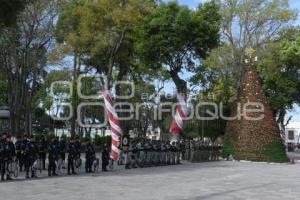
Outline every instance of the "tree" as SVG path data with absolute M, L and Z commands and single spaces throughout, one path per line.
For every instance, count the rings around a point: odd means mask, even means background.
M 107 84 L 111 90 L 112 84 L 111 84 L 113 77 L 121 81 L 133 66 L 133 40 L 134 28 L 154 6 L 154 1 L 150 0 L 145 1 L 139 0 L 131 0 L 127 1 L 121 0 L 115 0 L 111 1 L 105 0 L 92 1 L 72 0 L 66 4 L 59 18 L 57 28 L 57 40 L 61 43 L 67 44 L 74 58 L 74 81 L 80 71 L 81 64 L 89 71 L 95 69 L 98 74 L 107 76 Z M 75 115 L 72 120 L 72 134 L 75 134 Z M 75 108 L 78 106 L 74 104 L 73 107 Z M 116 88 L 118 94 L 119 93 L 118 88 Z M 76 95 L 76 91 L 72 94 Z M 74 95 L 74 100 L 77 98 Z
M 240 89 L 241 91 L 234 108 L 231 113 L 232 120 L 228 120 L 226 127 L 223 152 L 226 157 L 233 155 L 235 159 L 240 160 L 260 161 L 271 162 L 287 162 L 288 158 L 286 154 L 285 147 L 282 141 L 281 134 L 276 126 L 276 122 L 274 117 L 267 97 L 266 96 L 258 79 L 254 63 L 253 64 L 250 54 L 249 58 L 250 62 L 246 64 L 246 69 Z M 256 111 L 247 112 L 246 109 L 261 109 L 261 111 L 256 110 Z
M 299 60 L 300 58 L 300 32 L 299 28 L 288 28 L 281 31 L 279 37 L 274 41 L 270 42 L 263 47 L 258 53 L 260 56 L 260 60 L 257 69 L 260 75 L 262 82 L 263 88 L 267 95 L 274 113 L 278 117 L 277 120 L 278 125 L 284 130 L 286 123 L 285 117 L 288 110 L 293 108 L 294 104 L 300 104 L 300 70 L 299 72 L 300 66 Z M 288 124 L 288 122 L 291 118 L 286 120 Z
M 277 35 L 279 31 L 289 23 L 296 15 L 295 11 L 289 8 L 289 4 L 287 0 L 271 0 L 273 1 L 266 0 L 252 1 L 232 0 L 220 1 L 221 13 L 223 13 L 222 32 L 222 37 L 229 47 L 228 51 L 231 52 L 234 66 L 235 67 L 233 72 L 237 79 L 237 88 L 244 72 L 243 65 L 244 55 L 247 48 L 251 48 L 258 49 Z
M 63 35 L 63 40 L 75 50 L 80 51 L 81 59 L 86 67 L 95 68 L 99 74 L 105 74 L 110 84 L 113 74 L 113 68 L 120 69 L 121 64 L 120 60 L 124 61 L 124 53 L 127 57 L 132 57 L 132 55 L 125 54 L 127 52 L 132 52 L 130 47 L 132 40 L 130 36 L 135 27 L 151 9 L 154 5 L 154 1 L 149 0 L 145 1 L 139 0 L 133 0 L 127 1 L 119 0 L 107 1 L 109 0 L 87 1 L 73 0 L 66 7 L 60 17 L 57 28 L 59 35 Z
M 3 70 L 3 73 L 1 72 L 2 70 L 0 70 L 0 107 L 3 107 L 8 105 L 8 99 L 7 95 L 8 91 L 7 90 L 7 85 L 8 87 L 6 76 Z
M 1 0 L 0 3 L 1 4 L 0 11 L 0 26 L 5 26 L 3 27 L 11 26 L 15 25 L 17 20 L 17 16 L 24 8 L 27 2 L 28 4 L 29 0 Z
M 0 36 L 1 55 L 0 62 L 3 70 L 4 69 L 8 85 L 8 101 L 10 109 L 10 129 L 11 133 L 20 135 L 23 130 L 30 134 L 32 131 L 32 111 L 33 99 L 42 80 L 42 78 L 46 73 L 45 69 L 47 61 L 46 54 L 47 50 L 50 46 L 52 37 L 54 23 L 57 10 L 55 2 L 36 1 L 26 4 L 25 8 L 19 15 L 16 26 L 4 28 Z
M 199 69 L 193 80 L 195 84 L 202 82 L 200 78 L 205 78 L 207 72 L 210 76 L 212 70 L 214 73 L 210 82 L 211 83 L 209 87 L 214 88 L 215 83 L 221 83 L 215 79 L 220 79 L 226 82 L 229 80 L 234 79 L 229 86 L 235 90 L 236 97 L 238 94 L 237 92 L 244 73 L 244 69 L 243 65 L 245 52 L 247 48 L 253 48 L 257 50 L 276 37 L 282 28 L 286 27 L 291 20 L 295 19 L 296 14 L 295 11 L 289 8 L 289 4 L 287 0 L 263 0 L 255 1 L 233 0 L 217 1 L 220 8 L 220 13 L 222 16 L 221 35 L 222 45 L 213 51 L 206 60 L 205 65 L 205 69 Z M 223 96 L 228 99 L 228 94 Z
M 141 25 L 139 33 L 139 40 L 137 46 L 137 50 L 144 65 L 155 71 L 156 70 L 163 67 L 167 68 L 169 75 L 176 85 L 178 93 L 182 93 L 187 94 L 187 82 L 178 75 L 186 70 L 192 72 L 201 65 L 201 59 L 205 58 L 212 49 L 218 45 L 220 18 L 217 5 L 213 2 L 202 4 L 196 10 L 192 10 L 185 6 L 181 6 L 175 1 L 167 3 L 161 3 L 152 15 L 146 17 L 144 23 Z
M 202 86 L 201 95 L 207 95 L 212 98 L 211 100 L 224 103 L 226 110 L 228 110 L 240 94 L 240 85 L 244 72 L 244 61 L 246 48 L 253 47 L 259 56 L 259 62 L 263 60 L 264 53 L 270 51 L 266 46 L 272 47 L 268 44 L 277 39 L 280 32 L 289 25 L 289 22 L 295 18 L 296 12 L 290 8 L 287 0 L 274 0 L 270 1 L 266 0 L 254 1 L 230 0 L 225 1 L 219 1 L 220 11 L 222 18 L 221 39 L 222 43 L 218 48 L 214 49 L 204 62 L 204 68 L 199 68 L 192 80 L 193 84 Z M 274 106 L 274 114 L 278 112 L 277 106 L 273 104 L 273 100 L 269 99 L 272 107 Z M 268 93 L 267 89 L 264 85 L 264 90 L 269 98 L 272 98 Z M 262 67 L 268 69 L 269 64 Z M 266 70 L 259 69 L 259 73 Z M 259 77 L 263 78 L 266 76 L 262 75 Z

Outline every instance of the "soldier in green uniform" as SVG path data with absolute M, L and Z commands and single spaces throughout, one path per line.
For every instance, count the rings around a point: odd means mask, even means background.
M 186 161 L 190 160 L 190 152 L 191 154 L 190 147 L 190 142 L 191 141 L 187 140 L 185 142 L 185 160 L 188 160 Z
M 195 144 L 194 140 L 191 140 L 190 143 L 190 151 L 191 149 L 190 153 L 191 151 L 190 156 L 190 162 L 194 162 L 195 160 Z

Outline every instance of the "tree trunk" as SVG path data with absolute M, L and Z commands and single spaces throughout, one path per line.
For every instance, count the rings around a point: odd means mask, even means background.
M 171 70 L 170 73 L 171 76 L 174 83 L 175 83 L 177 91 L 180 94 L 185 94 L 186 96 L 187 92 L 187 85 L 186 81 L 185 81 L 179 77 L 177 71 Z
M 77 61 L 78 56 L 77 53 L 75 53 L 74 58 L 73 74 L 72 91 L 73 89 L 72 95 L 72 99 L 73 115 L 71 119 L 71 137 L 75 137 L 76 135 L 76 122 L 77 114 L 76 110 L 77 106 L 77 94 L 76 89 L 77 73 Z

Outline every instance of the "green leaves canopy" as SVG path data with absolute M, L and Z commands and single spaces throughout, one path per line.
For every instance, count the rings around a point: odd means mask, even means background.
M 218 13 L 218 7 L 213 3 L 208 3 L 199 6 L 196 10 L 192 10 L 185 6 L 180 6 L 177 2 L 173 1 L 168 3 L 161 3 L 152 15 L 146 17 L 143 24 L 139 30 L 139 41 L 136 47 L 138 51 L 143 63 L 153 69 L 159 68 L 163 65 L 167 65 L 172 70 L 179 72 L 184 68 L 193 72 L 197 59 L 206 57 L 209 51 L 218 44 L 219 32 L 219 27 L 220 17 Z

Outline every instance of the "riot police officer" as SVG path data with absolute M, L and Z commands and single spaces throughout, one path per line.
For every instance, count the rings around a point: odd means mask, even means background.
M 25 136 L 25 141 L 24 139 L 22 149 L 24 160 L 26 174 L 26 178 L 29 178 L 29 173 L 31 169 L 31 178 L 32 178 L 36 177 L 35 173 L 32 167 L 37 157 L 37 150 L 35 145 L 34 142 L 31 141 L 32 137 L 28 136 Z
M 132 142 L 130 146 L 131 155 L 130 160 L 130 167 L 133 168 L 137 168 L 137 162 L 138 150 L 136 144 L 137 146 L 136 142 Z
M 48 163 L 49 161 L 48 168 L 48 176 L 57 176 L 56 171 L 56 161 L 58 158 L 58 143 L 57 138 L 53 138 L 48 147 Z
M 65 163 L 66 148 L 66 143 L 64 138 L 62 137 L 61 137 L 59 142 L 58 145 L 59 145 L 58 147 L 59 155 L 62 160 L 63 163 Z
M 190 142 L 191 141 L 187 140 L 185 142 L 185 160 L 188 160 L 186 161 L 190 160 L 190 156 L 191 152 L 190 147 Z
M 24 160 L 22 154 L 22 142 L 23 142 L 21 137 L 17 137 L 17 140 L 15 144 L 16 152 L 16 156 L 19 163 L 19 168 L 21 172 L 22 172 L 24 164 Z
M 166 163 L 166 157 L 167 153 L 166 150 L 166 146 L 164 142 L 161 142 L 161 146 L 160 153 L 161 151 L 160 159 L 160 163 L 161 165 L 165 165 Z
M 76 159 L 80 158 L 81 156 L 81 149 L 82 147 L 80 139 L 77 137 L 75 142 L 76 152 Z
M 5 169 L 6 169 L 5 162 L 6 153 L 5 148 L 6 138 L 6 134 L 3 134 L 0 140 L 0 165 L 1 177 L 1 181 L 4 181 Z
M 6 161 L 6 166 L 7 168 L 8 164 L 12 162 L 15 156 L 15 146 L 13 142 L 11 141 L 11 137 L 9 134 L 6 138 L 6 143 L 5 147 L 6 157 L 4 161 L 5 163 Z M 9 172 L 7 175 L 7 180 L 12 180 L 12 177 L 11 179 Z
M 145 142 L 144 141 L 140 141 L 140 143 L 139 141 L 137 145 L 138 151 L 138 163 L 139 167 L 143 168 L 145 166 L 146 160 L 145 144 Z
M 87 141 L 86 146 L 86 152 L 85 150 L 86 157 L 86 161 L 85 165 L 86 173 L 91 173 L 92 171 L 92 166 L 93 162 L 95 159 L 95 151 L 93 146 L 90 141 L 91 140 Z
M 42 163 L 42 166 L 43 170 L 46 170 L 46 156 L 48 147 L 47 140 L 46 142 L 45 138 L 42 138 L 37 145 L 38 147 L 38 154 L 40 159 Z
M 169 165 L 171 164 L 171 148 L 170 141 L 166 141 L 166 164 Z
M 108 145 L 106 144 L 103 145 L 102 158 L 102 171 L 109 171 L 107 170 L 107 166 L 109 163 L 109 154 Z
M 175 165 L 176 161 L 176 145 L 175 147 L 176 143 L 177 142 L 173 141 L 172 142 L 170 146 L 170 163 L 171 165 Z
M 152 165 L 152 160 L 153 148 L 152 144 L 148 141 L 146 141 L 145 144 L 145 163 L 146 167 L 151 167 Z
M 192 140 L 190 142 L 190 162 L 195 162 L 195 150 L 196 152 L 195 142 L 196 141 Z
M 75 160 L 78 155 L 78 152 L 76 148 L 76 144 L 74 139 L 71 139 L 67 147 L 68 158 L 68 162 L 67 173 L 69 175 L 71 175 L 71 170 L 73 175 L 74 174 L 75 176 L 76 172 L 74 170 L 74 164 Z

